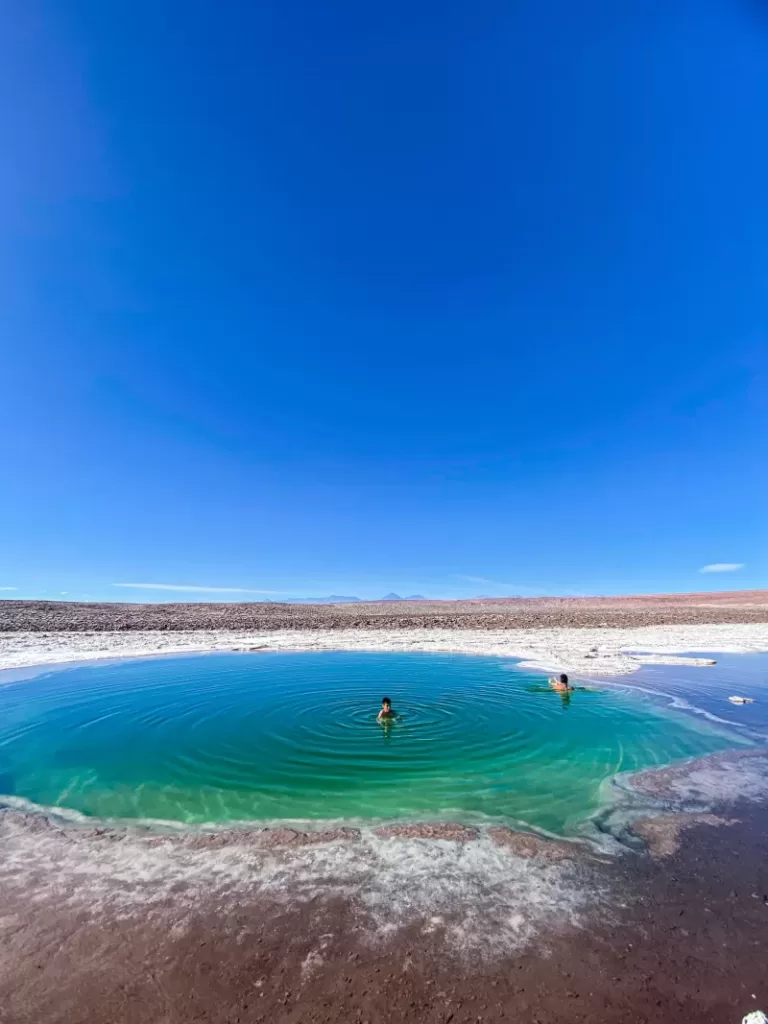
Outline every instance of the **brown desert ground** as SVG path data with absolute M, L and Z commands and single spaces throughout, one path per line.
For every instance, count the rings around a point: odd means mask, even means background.
M 600 866 L 603 884 L 622 895 L 610 913 L 598 910 L 580 927 L 550 927 L 520 951 L 476 957 L 456 950 L 442 929 L 418 923 L 392 934 L 362 934 L 355 902 L 342 891 L 295 904 L 261 895 L 231 900 L 200 896 L 191 908 L 182 888 L 140 913 L 127 913 L 101 901 L 73 900 L 71 888 L 40 878 L 20 892 L 3 880 L 0 925 L 0 1020 L 5 1024 L 377 1024 L 493 1024 L 524 1021 L 534 1024 L 673 1024 L 737 1024 L 749 1010 L 768 1007 L 768 836 L 766 808 L 744 803 L 728 808 L 727 828 L 714 817 L 686 829 L 670 847 L 661 842 L 656 855 L 628 855 Z
M 388 601 L 324 605 L 269 603 L 80 603 L 57 601 L 0 600 L 0 632 L 30 631 L 35 632 L 141 630 L 221 630 L 248 631 L 330 629 L 454 628 L 484 630 L 565 627 L 616 627 L 716 623 L 768 623 L 768 590 L 709 593 L 608 597 L 552 598 L 489 598 L 461 601 Z

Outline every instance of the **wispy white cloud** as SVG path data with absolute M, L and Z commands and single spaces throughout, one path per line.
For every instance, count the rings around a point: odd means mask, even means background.
M 699 571 L 701 573 L 722 573 L 733 572 L 744 568 L 745 563 L 712 563 L 702 567 Z
M 508 588 L 518 588 L 527 589 L 524 585 L 513 582 L 506 582 L 491 578 L 480 576 L 458 574 L 455 578 L 474 583 L 488 584 Z
M 0 586 L 0 591 L 14 591 L 18 589 L 17 587 L 9 586 L 2 586 L 1 588 Z
M 498 587 L 514 591 L 514 596 L 541 596 L 544 592 L 541 586 L 537 587 L 533 587 L 513 582 L 506 582 L 486 577 L 462 574 L 457 574 L 456 578 L 469 582 L 494 587 Z
M 263 594 L 279 594 L 284 592 L 270 590 L 234 587 L 225 587 L 155 583 L 131 583 L 113 583 L 112 587 L 133 589 L 184 592 L 209 593 L 240 593 Z

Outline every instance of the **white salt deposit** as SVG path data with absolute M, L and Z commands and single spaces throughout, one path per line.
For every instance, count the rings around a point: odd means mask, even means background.
M 423 651 L 505 656 L 524 659 L 521 667 L 586 675 L 619 675 L 632 673 L 645 664 L 711 665 L 711 659 L 682 657 L 676 652 L 768 652 L 768 624 L 751 624 L 692 624 L 626 628 L 566 628 L 490 630 L 486 631 L 450 629 L 281 631 L 261 633 L 217 631 L 164 632 L 160 631 L 70 633 L 43 633 L 25 632 L 0 634 L 0 669 L 17 669 L 29 666 L 116 657 L 132 657 L 212 651 L 246 650 L 250 648 L 278 651 L 312 650 Z
M 0 815 L 0 838 L 3 850 L 0 877 L 2 885 L 41 902 L 52 897 L 95 915 L 110 910 L 121 915 L 141 914 L 173 903 L 175 917 L 202 904 L 219 907 L 261 897 L 290 904 L 326 898 L 346 897 L 360 908 L 360 927 L 373 941 L 414 923 L 439 925 L 459 950 L 489 954 L 517 949 L 533 941 L 544 927 L 581 926 L 589 915 L 610 913 L 611 900 L 585 865 L 552 864 L 542 859 L 523 859 L 496 845 L 486 835 L 467 843 L 432 840 L 377 839 L 371 832 L 354 842 L 337 842 L 282 851 L 262 850 L 235 843 L 212 849 L 190 849 L 169 836 L 161 841 L 129 832 L 96 836 L 57 827 L 38 829 L 32 817 L 8 811 Z
M 678 770 L 671 768 L 665 771 L 668 789 L 681 804 L 688 809 L 693 808 L 710 809 L 722 803 L 734 803 L 740 800 L 759 802 L 768 801 L 768 756 L 751 756 L 739 757 L 737 753 L 730 756 L 726 754 L 703 758 Z

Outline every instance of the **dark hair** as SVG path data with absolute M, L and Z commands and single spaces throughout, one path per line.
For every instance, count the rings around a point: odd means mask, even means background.
M 382 704 L 389 704 L 391 707 L 391 699 L 388 697 L 383 697 L 382 700 Z
M 559 678 L 560 682 L 564 684 L 568 684 L 568 678 L 567 674 L 563 673 L 561 673 Z

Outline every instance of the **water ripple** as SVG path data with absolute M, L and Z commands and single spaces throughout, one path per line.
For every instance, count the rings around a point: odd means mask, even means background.
M 602 781 L 613 772 L 646 767 L 720 749 L 737 742 L 714 724 L 661 708 L 641 694 L 628 695 L 608 686 L 597 692 L 577 691 L 566 700 L 548 689 L 542 677 L 509 669 L 510 663 L 494 658 L 421 654 L 321 653 L 166 658 L 63 670 L 0 689 L 0 768 L 17 796 L 102 817 L 140 817 L 194 822 L 257 819 L 452 817 L 523 820 L 557 832 L 595 809 Z M 392 697 L 397 716 L 392 725 L 378 725 L 375 717 L 384 692 Z

